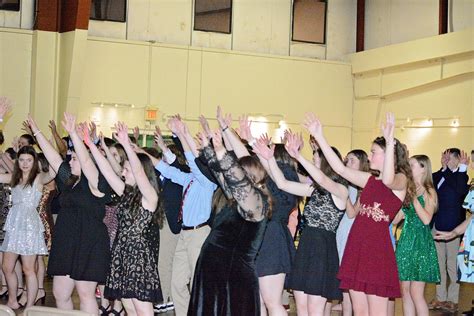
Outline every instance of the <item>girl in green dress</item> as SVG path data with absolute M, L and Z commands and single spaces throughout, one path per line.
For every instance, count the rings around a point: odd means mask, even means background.
M 429 315 L 429 310 L 424 295 L 424 291 L 425 283 L 435 283 L 440 281 L 440 276 L 437 255 L 429 224 L 436 209 L 437 205 L 437 195 L 433 185 L 432 176 L 431 163 L 428 157 L 424 155 L 416 155 L 410 158 L 410 165 L 417 188 L 417 196 L 409 206 L 402 209 L 394 220 L 395 224 L 398 220 L 405 219 L 402 232 L 396 251 L 396 256 L 401 284 L 404 315 Z

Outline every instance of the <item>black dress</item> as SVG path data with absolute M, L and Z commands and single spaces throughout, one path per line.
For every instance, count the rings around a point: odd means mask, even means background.
M 258 279 L 256 271 L 255 258 L 260 247 L 266 225 L 266 220 L 253 221 L 254 214 L 265 214 L 268 208 L 267 199 L 260 191 L 254 189 L 242 168 L 238 165 L 236 157 L 232 153 L 228 153 L 219 163 L 226 184 L 224 189 L 232 195 L 240 204 L 256 205 L 255 201 L 260 201 L 260 208 L 243 210 L 235 201 L 230 201 L 215 217 L 213 227 L 203 246 L 196 266 L 188 315 L 260 315 L 260 303 Z M 205 152 L 210 149 L 206 147 Z
M 103 219 L 105 214 L 105 204 L 110 201 L 110 188 L 104 177 L 99 173 L 98 190 L 106 195 L 102 197 L 97 197 L 92 194 L 85 176 L 81 175 L 80 180 L 74 187 L 66 184 L 71 175 L 71 170 L 68 162 L 64 162 L 60 165 L 56 179 L 56 183 L 61 193 L 59 199 L 61 207 L 55 226 L 48 266 L 48 274 L 54 276 L 62 276 L 69 275 L 73 280 L 91 281 L 104 284 L 109 268 L 110 259 L 109 238 Z
M 304 219 L 306 223 L 302 233 L 292 269 L 289 279 L 289 288 L 295 290 L 304 292 L 305 294 L 321 296 L 329 300 L 342 299 L 342 294 L 339 288 L 339 281 L 336 277 L 339 266 L 339 259 L 337 251 L 336 238 L 336 230 L 344 214 L 345 210 L 338 209 L 334 202 L 330 193 L 322 188 L 315 188 L 312 194 L 304 209 Z
M 272 196 L 273 206 L 271 219 L 268 221 L 262 244 L 256 260 L 258 276 L 261 277 L 269 275 L 274 275 L 282 273 L 289 274 L 291 269 L 296 250 L 293 239 L 288 228 L 289 213 L 297 206 L 297 196 L 278 189 L 277 185 L 268 177 L 267 185 Z M 278 164 L 286 179 L 290 181 L 299 181 L 296 170 L 287 164 Z
M 106 283 L 104 296 L 111 299 L 133 298 L 143 301 L 157 303 L 163 301 L 158 271 L 159 235 L 159 227 L 153 225 L 152 218 L 154 213 L 144 209 L 141 203 L 141 195 L 138 189 L 127 185 L 123 194 L 120 198 L 117 207 L 117 213 L 119 222 L 117 235 L 112 250 L 112 257 L 110 271 Z

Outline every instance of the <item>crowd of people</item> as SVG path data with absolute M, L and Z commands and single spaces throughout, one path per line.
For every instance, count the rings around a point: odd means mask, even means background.
M 174 309 L 175 315 L 288 315 L 284 300 L 290 291 L 294 296 L 298 315 L 328 315 L 334 309 L 340 309 L 343 315 L 391 315 L 394 311 L 394 298 L 402 298 L 404 315 L 428 315 L 430 309 L 458 310 L 459 282 L 474 282 L 474 217 L 465 214 L 474 211 L 474 181 L 469 182 L 467 171 L 474 155 L 452 147 L 441 154 L 441 170 L 433 173 L 430 158 L 425 155 L 409 155 L 407 146 L 394 137 L 395 117 L 388 113 L 381 134 L 372 142 L 369 153 L 359 149 L 352 150 L 344 157 L 325 138 L 320 120 L 311 113 L 306 115 L 302 125 L 309 133 L 313 159 L 306 159 L 301 152 L 305 142 L 302 135 L 288 130 L 279 144 L 266 135 L 252 135 L 248 116 L 239 117 L 238 128 L 232 129 L 232 117 L 219 107 L 216 116 L 218 128 L 212 130 L 203 115 L 199 119 L 202 129 L 195 137 L 178 114 L 167 121 L 172 142 L 166 141 L 158 127 L 154 135 L 155 147 L 138 147 L 139 129 L 135 128 L 133 137 L 125 123 L 118 121 L 111 139 L 97 132 L 96 124 L 77 122 L 74 115 L 65 112 L 61 124 L 67 136 L 61 137 L 54 121 L 50 121 L 50 133 L 40 129 L 32 116 L 28 116 L 23 125 L 25 133 L 0 155 L 0 203 L 2 286 L 0 297 L 8 297 L 7 306 L 17 309 L 45 301 L 44 280 L 46 274 L 53 277 L 53 294 L 58 309 L 73 310 L 72 293 L 77 290 L 81 310 L 98 315 L 149 315 Z M 425 283 L 436 283 L 436 297 L 428 304 L 424 297 Z M 0 101 L 0 122 L 12 111 L 9 100 L 3 97 Z M 401 234 L 396 241 L 394 229 L 401 226 Z

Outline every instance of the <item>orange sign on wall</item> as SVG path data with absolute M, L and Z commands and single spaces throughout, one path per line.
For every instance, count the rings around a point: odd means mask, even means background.
M 145 120 L 148 121 L 156 121 L 158 117 L 158 109 L 153 107 L 147 107 L 145 110 Z

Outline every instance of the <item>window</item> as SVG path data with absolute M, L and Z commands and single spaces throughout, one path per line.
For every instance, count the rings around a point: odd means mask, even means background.
M 19 11 L 20 11 L 20 0 L 0 0 L 0 10 Z
M 327 5 L 326 0 L 294 0 L 293 7 L 293 25 L 292 40 L 295 41 L 312 43 L 325 44 L 326 22 L 326 13 Z
M 233 0 L 195 0 L 194 19 L 194 30 L 202 31 L 223 33 L 230 34 L 231 32 L 232 1 Z
M 90 17 L 91 20 L 113 21 L 118 22 L 126 22 L 126 0 L 92 0 L 91 6 Z

